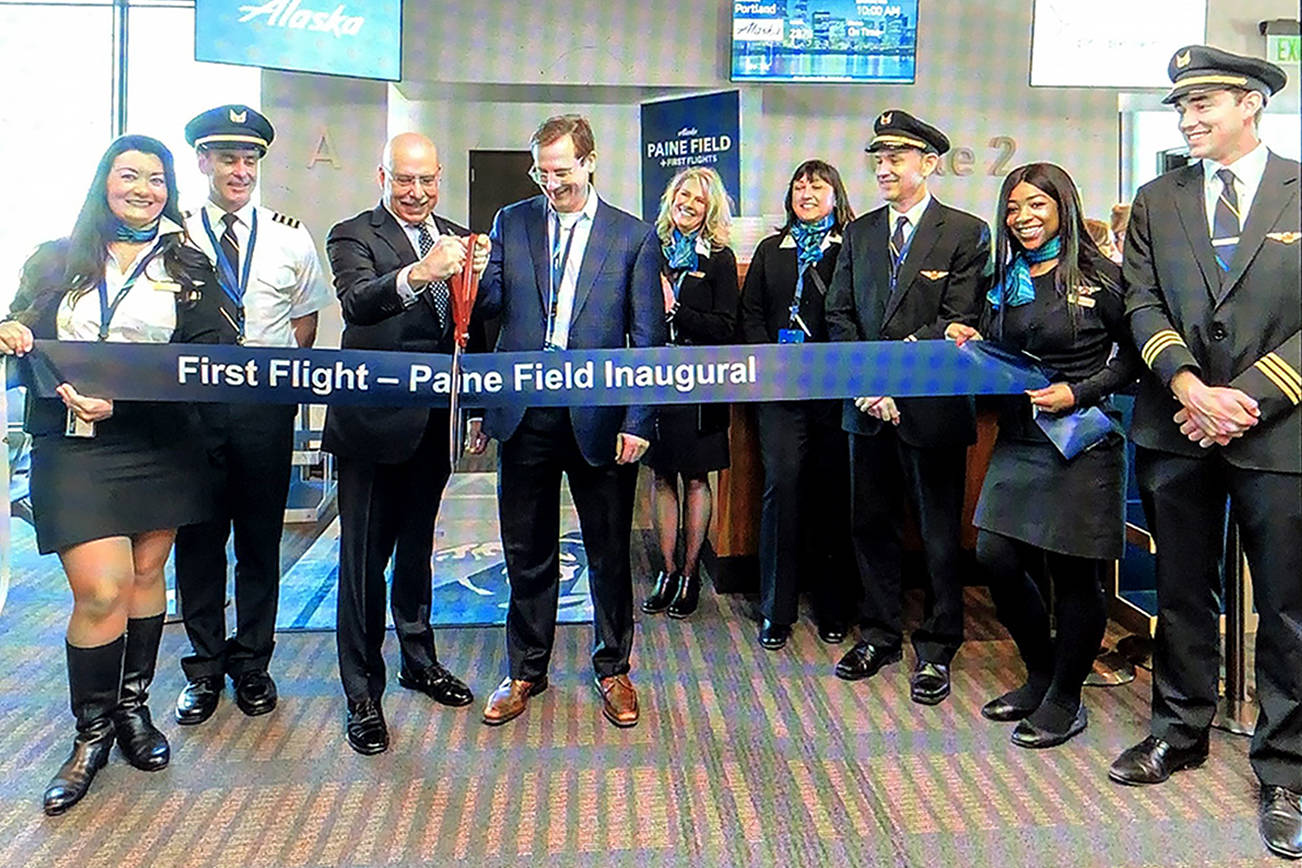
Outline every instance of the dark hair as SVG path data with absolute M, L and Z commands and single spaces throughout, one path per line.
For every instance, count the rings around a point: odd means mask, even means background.
M 594 136 L 589 122 L 584 116 L 577 114 L 565 114 L 550 117 L 537 128 L 529 140 L 530 149 L 547 146 L 557 141 L 566 135 L 571 135 L 577 159 L 584 160 L 595 150 Z
M 128 134 L 115 139 L 101 157 L 86 197 L 69 237 L 41 244 L 24 265 L 11 310 L 16 312 L 33 305 L 46 293 L 83 292 L 96 285 L 104 271 L 108 244 L 114 240 L 118 219 L 109 208 L 107 197 L 107 178 L 117 157 L 128 151 L 137 151 L 158 157 L 163 167 L 168 197 L 161 214 L 179 226 L 185 226 L 180 209 L 172 154 L 163 143 L 152 137 Z M 183 234 L 165 238 L 161 252 L 166 271 L 185 286 L 191 285 L 185 269 L 203 267 L 201 251 L 185 245 Z
M 107 253 L 107 245 L 113 240 L 118 219 L 109 209 L 106 192 L 108 176 L 117 157 L 128 151 L 137 151 L 156 156 L 163 165 L 167 194 L 162 215 L 178 225 L 184 225 L 180 209 L 172 154 L 163 143 L 151 137 L 130 134 L 121 136 L 111 143 L 101 158 L 82 207 L 69 238 L 65 271 L 65 289 L 84 289 L 94 284 L 102 274 Z
M 835 198 L 834 215 L 834 229 L 841 229 L 855 217 L 843 183 L 837 168 L 826 162 L 818 159 L 812 159 L 801 163 L 795 170 L 789 182 L 785 196 L 784 205 L 786 216 L 786 223 L 776 230 L 780 232 L 788 232 L 797 220 L 792 203 L 794 186 L 797 181 L 806 178 L 819 179 L 829 184 L 833 189 Z
M 1002 286 L 1015 254 L 1023 249 L 1007 227 L 1007 206 L 1013 189 L 1020 183 L 1024 182 L 1042 191 L 1055 201 L 1058 211 L 1059 223 L 1058 236 L 1062 244 L 1054 280 L 1055 290 L 1064 297 L 1068 290 L 1089 281 L 1112 284 L 1102 263 L 1110 262 L 1094 242 L 1087 230 L 1077 187 L 1065 170 L 1055 164 L 1038 162 L 1017 167 L 1008 174 L 1002 183 L 995 219 L 996 246 L 995 251 L 994 286 Z M 1075 305 L 1068 305 L 1074 333 L 1077 313 Z

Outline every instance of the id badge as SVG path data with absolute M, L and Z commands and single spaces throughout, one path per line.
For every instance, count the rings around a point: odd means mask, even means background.
M 68 408 L 66 413 L 65 436 L 85 438 L 93 438 L 95 435 L 95 423 L 90 421 L 86 421 L 76 416 L 72 409 Z
M 800 329 L 786 328 L 779 330 L 778 337 L 778 344 L 804 343 L 805 339 L 804 331 Z

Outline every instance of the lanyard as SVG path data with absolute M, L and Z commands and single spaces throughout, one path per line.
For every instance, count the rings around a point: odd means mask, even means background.
M 203 226 L 215 253 L 220 286 L 235 305 L 239 315 L 238 330 L 240 339 L 244 337 L 244 309 L 242 300 L 248 285 L 254 249 L 257 239 L 258 221 L 256 208 L 252 213 L 250 234 L 245 253 L 243 267 L 237 281 L 234 267 L 227 257 L 212 229 L 205 206 L 200 209 Z
M 899 271 L 911 247 L 912 242 L 916 236 L 918 228 L 909 221 L 909 225 L 913 227 L 901 248 L 898 258 L 891 262 L 890 277 L 890 292 L 893 293 L 895 289 Z
M 562 228 L 559 215 L 552 211 L 555 229 L 551 245 L 551 260 L 549 270 L 548 313 L 544 338 L 544 349 L 561 349 L 552 339 L 559 305 L 559 291 L 570 256 L 575 233 L 578 224 L 584 217 L 583 215 L 570 226 L 563 251 L 558 259 L 560 235 Z
M 100 305 L 100 322 L 98 338 L 101 342 L 108 339 L 110 325 L 118 307 L 121 302 L 131 290 L 148 265 L 160 252 L 161 237 L 132 270 L 110 304 L 108 299 L 106 277 L 102 275 L 97 287 Z

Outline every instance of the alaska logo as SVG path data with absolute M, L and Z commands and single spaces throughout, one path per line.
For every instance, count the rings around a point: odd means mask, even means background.
M 888 112 L 884 113 L 880 116 L 880 122 L 882 126 L 890 126 L 892 119 L 892 113 Z
M 1177 68 L 1182 69 L 1188 66 L 1191 61 L 1191 55 L 1189 49 L 1175 56 L 1175 64 Z
M 230 109 L 228 115 L 231 122 L 235 124 L 244 124 L 247 120 L 247 110 L 245 111 L 236 112 L 235 109 Z
M 261 5 L 246 5 L 239 7 L 240 16 L 237 23 L 250 23 L 265 15 L 264 26 L 318 32 L 333 33 L 335 37 L 358 35 L 365 21 L 364 16 L 349 16 L 345 14 L 345 5 L 339 4 L 331 13 L 302 8 L 302 0 L 269 0 Z

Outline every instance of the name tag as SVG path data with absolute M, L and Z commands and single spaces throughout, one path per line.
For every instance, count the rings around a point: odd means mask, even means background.
M 689 271 L 688 276 L 696 278 L 704 278 L 705 274 L 703 271 Z
M 1087 290 L 1092 288 L 1082 287 L 1078 292 L 1069 292 L 1067 295 L 1067 302 L 1083 307 L 1090 308 L 1095 307 L 1096 303 L 1095 299 L 1086 294 L 1082 294 Z
M 182 288 L 178 282 L 167 280 L 155 280 L 150 282 L 152 283 L 154 290 L 178 294 L 181 292 Z

